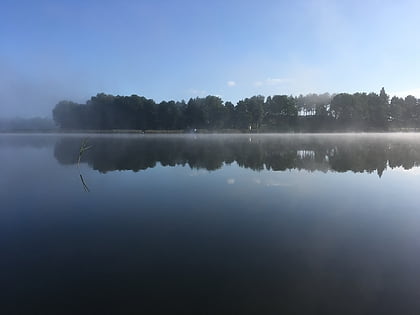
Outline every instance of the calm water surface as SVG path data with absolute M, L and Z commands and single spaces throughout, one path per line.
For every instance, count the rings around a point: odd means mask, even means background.
M 163 136 L 137 135 L 0 135 L 0 314 L 7 314 L 303 314 L 420 314 L 420 157 L 420 135 L 385 135 L 185 135 Z M 79 167 L 77 163 L 80 145 L 85 138 L 92 147 L 83 153 Z

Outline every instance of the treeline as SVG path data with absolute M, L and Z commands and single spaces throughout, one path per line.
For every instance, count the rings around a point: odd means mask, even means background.
M 57 128 L 53 121 L 49 118 L 34 117 L 32 118 L 20 118 L 0 119 L 0 131 L 40 131 L 53 130 Z
M 241 100 L 235 105 L 230 102 L 225 102 L 218 96 L 209 96 L 202 98 L 191 98 L 188 102 L 182 101 L 164 101 L 157 103 L 153 100 L 138 95 L 124 96 L 114 96 L 101 93 L 93 97 L 84 104 L 79 104 L 69 101 L 60 101 L 53 110 L 53 117 L 57 125 L 64 129 L 79 129 L 102 130 L 116 129 L 129 130 L 185 130 L 204 129 L 209 130 L 232 129 L 262 131 L 297 131 L 386 130 L 398 128 L 415 128 L 420 127 L 420 100 L 408 95 L 405 99 L 396 97 L 390 99 L 383 87 L 379 93 L 368 93 L 312 94 L 295 96 L 279 95 L 266 97 L 259 95 Z

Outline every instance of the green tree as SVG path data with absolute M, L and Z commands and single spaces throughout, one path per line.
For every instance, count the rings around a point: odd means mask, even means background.
M 387 121 L 388 119 L 387 114 L 388 110 L 388 104 L 384 102 L 384 98 L 379 95 L 375 93 L 368 93 L 368 100 L 367 104 L 368 108 L 369 122 L 370 127 L 377 129 L 385 129 L 387 125 Z
M 240 114 L 238 117 L 241 121 L 240 124 L 242 128 L 250 126 L 257 129 L 260 127 L 264 112 L 264 103 L 265 97 L 260 95 L 245 99 L 239 101 L 237 105 L 237 109 Z
M 404 99 L 394 96 L 391 100 L 389 107 L 389 111 L 388 114 L 390 118 L 391 124 L 396 127 L 401 127 L 405 118 L 404 115 Z
M 266 107 L 267 110 L 266 119 L 265 119 L 268 125 L 277 129 L 292 129 L 295 125 L 298 114 L 297 102 L 295 98 L 291 96 L 283 95 L 275 95 L 275 96 L 267 98 Z
M 354 100 L 352 95 L 347 93 L 341 93 L 334 96 L 331 102 L 331 106 L 330 108 L 331 114 L 335 119 L 340 121 L 347 122 L 351 121 L 353 114 L 353 112 Z
M 86 108 L 82 105 L 69 101 L 60 101 L 54 108 L 52 112 L 54 121 L 60 128 L 65 129 L 80 129 L 84 127 L 83 125 L 84 119 L 83 114 Z
M 417 110 L 417 100 L 414 96 L 410 95 L 408 95 L 404 100 L 404 117 L 406 121 L 409 126 L 415 126 L 418 119 Z

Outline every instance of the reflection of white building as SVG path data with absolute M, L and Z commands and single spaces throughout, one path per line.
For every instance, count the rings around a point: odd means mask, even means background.
M 311 150 L 298 150 L 297 152 L 297 156 L 302 159 L 305 158 L 309 158 L 313 159 L 315 156 L 315 151 Z

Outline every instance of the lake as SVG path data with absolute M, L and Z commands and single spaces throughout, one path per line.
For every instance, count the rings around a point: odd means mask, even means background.
M 420 134 L 266 135 L 75 135 L 1 134 L 0 139 L 0 277 L 2 314 L 292 314 L 420 314 Z M 85 140 L 87 148 L 78 163 L 80 147 Z

